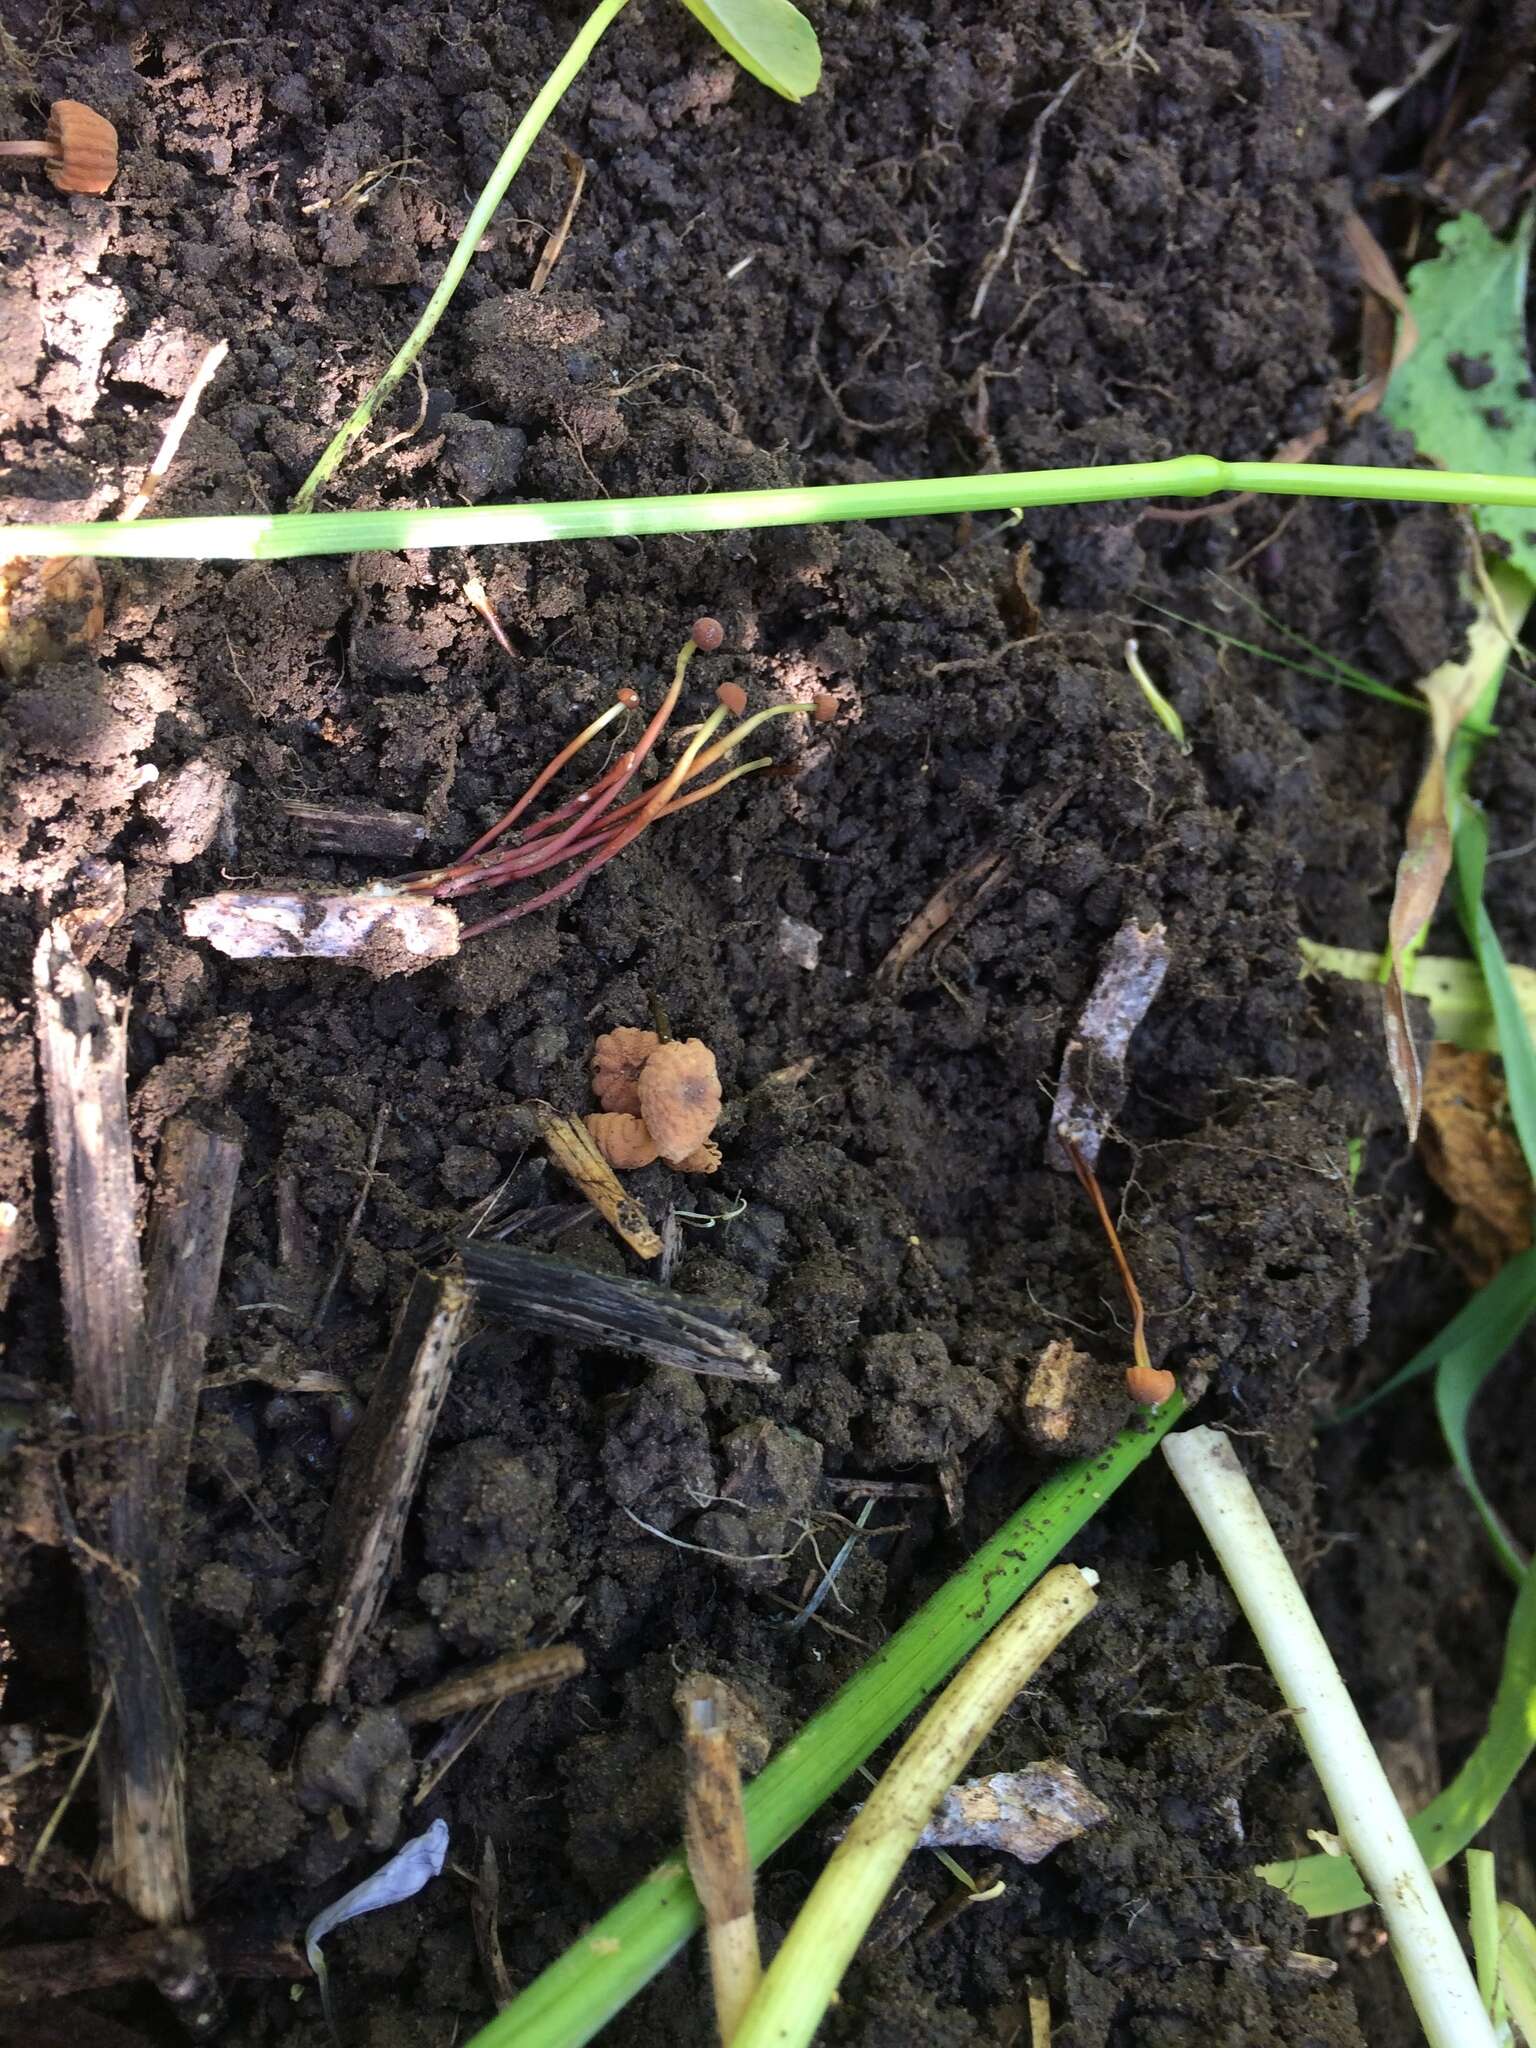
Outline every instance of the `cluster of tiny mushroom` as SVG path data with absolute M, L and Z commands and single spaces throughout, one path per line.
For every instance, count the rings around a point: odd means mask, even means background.
M 618 1169 L 638 1169 L 661 1159 L 683 1172 L 714 1173 L 722 1162 L 719 1148 L 709 1138 L 721 1112 L 721 1090 L 714 1055 L 699 1039 L 663 1040 L 655 1031 L 622 1026 L 597 1038 L 593 1056 L 593 1088 L 603 1110 L 586 1117 L 588 1132 L 608 1163 Z

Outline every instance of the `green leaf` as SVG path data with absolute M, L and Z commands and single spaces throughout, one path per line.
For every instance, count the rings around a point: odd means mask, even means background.
M 1506 1354 L 1536 1310 L 1536 1251 L 1534 1247 L 1516 1255 L 1482 1288 L 1473 1294 L 1446 1326 L 1384 1384 L 1362 1400 L 1331 1418 L 1335 1424 L 1346 1423 L 1460 1352 L 1475 1360 L 1488 1360 L 1485 1371 Z
M 1487 1534 L 1505 1570 L 1519 1583 L 1529 1565 L 1503 1520 L 1483 1490 L 1473 1468 L 1467 1434 L 1469 1414 L 1484 1381 L 1498 1363 L 1502 1350 L 1491 1347 L 1460 1345 L 1449 1350 L 1438 1365 L 1435 1382 L 1435 1402 L 1442 1430 L 1453 1460 L 1483 1522 Z
M 1419 954 L 1410 965 L 1406 980 L 1407 992 L 1428 1002 L 1435 1039 L 1469 1051 L 1500 1051 L 1501 1037 L 1483 971 L 1477 961 Z M 1380 984 L 1381 953 L 1329 946 L 1303 937 L 1299 942 L 1304 972 L 1323 971 L 1370 986 Z M 1536 970 L 1504 962 L 1507 995 L 1529 1025 L 1536 1020 Z
M 1502 1671 L 1487 1730 L 1450 1785 L 1412 1823 L 1412 1831 L 1432 1870 L 1460 1854 L 1487 1822 L 1536 1747 L 1536 1568 L 1524 1574 L 1507 1633 Z M 1287 1894 L 1312 1917 L 1322 1917 L 1368 1905 L 1369 1897 L 1348 1857 L 1316 1855 L 1262 1866 L 1257 1874 Z
M 1504 473 L 1528 472 L 1536 445 L 1536 406 L 1528 394 L 1531 374 L 1527 351 L 1524 306 L 1536 208 L 1528 208 L 1510 242 L 1496 241 L 1477 214 L 1465 213 L 1439 229 L 1440 254 L 1409 271 L 1406 297 L 1419 334 L 1414 352 L 1394 372 L 1381 410 L 1392 424 L 1413 432 L 1421 452 L 1447 468 L 1477 467 Z M 1536 582 L 1536 524 L 1522 511 L 1487 507 L 1474 513 L 1479 529 L 1507 542 L 1511 563 Z
M 1482 889 L 1487 857 L 1487 828 L 1481 813 L 1473 803 L 1462 804 L 1454 841 L 1454 870 L 1459 916 L 1484 978 L 1504 1069 L 1511 1117 L 1529 1169 L 1536 1180 L 1536 1050 L 1519 990 L 1483 901 Z
M 799 102 L 817 88 L 821 73 L 821 52 L 814 28 L 791 0 L 684 0 L 684 4 L 724 50 L 752 76 L 790 101 Z

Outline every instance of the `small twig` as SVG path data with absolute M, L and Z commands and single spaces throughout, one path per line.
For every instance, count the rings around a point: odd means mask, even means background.
M 565 1643 L 508 1654 L 485 1665 L 456 1674 L 397 1703 L 395 1710 L 407 1726 L 446 1719 L 498 1703 L 512 1695 L 554 1687 L 583 1674 L 587 1662 L 581 1650 Z
M 81 1753 L 65 1790 L 39 1835 L 26 1864 L 25 1877 L 28 1882 L 32 1881 L 45 1856 L 55 1834 L 75 1796 L 96 1752 L 103 1729 L 112 1706 L 111 1692 L 104 1690 L 93 1727 L 81 1747 Z
M 365 805 L 325 805 L 291 800 L 282 806 L 304 850 L 311 853 L 404 858 L 416 853 L 427 832 L 425 820 L 418 814 L 382 809 Z
M 461 1269 L 453 1268 L 441 1276 L 419 1275 L 402 1310 L 387 1357 L 362 1423 L 349 1442 L 322 1547 L 322 1563 L 331 1581 L 329 1634 L 316 1682 L 315 1698 L 328 1705 L 343 1681 L 356 1650 L 379 1613 L 397 1563 L 399 1543 L 449 1381 L 470 1299 Z
M 1076 86 L 1086 67 L 1078 67 L 1036 117 L 1032 126 L 1025 170 L 1018 194 L 1006 220 L 1001 240 L 986 260 L 970 310 L 972 323 L 980 318 L 994 279 L 1009 257 L 1015 237 L 1033 192 L 1038 175 L 1045 129 Z
M 740 1767 L 724 1689 L 701 1675 L 680 1686 L 675 1698 L 683 1723 L 685 1783 L 685 1851 L 689 1870 L 704 1913 L 718 2031 L 724 2048 L 728 2048 L 762 1975 L 753 1899 L 753 1877 L 741 1791 Z
M 968 867 L 942 884 L 905 928 L 879 964 L 873 977 L 880 986 L 892 987 L 906 968 L 968 902 L 979 900 L 997 886 L 1009 870 L 1010 858 L 1005 849 L 989 849 Z
M 228 354 L 229 343 L 221 339 L 209 348 L 202 359 L 175 413 L 165 428 L 159 449 L 141 484 L 118 516 L 120 524 L 136 520 L 148 506 L 160 483 L 173 463 L 183 438 L 209 385 Z
M 541 294 L 553 269 L 564 249 L 583 195 L 587 174 L 585 161 L 566 147 L 562 152 L 567 169 L 573 179 L 573 188 L 561 222 L 549 238 L 536 266 L 529 288 L 531 297 Z
M 306 1342 L 312 1342 L 322 1330 L 341 1279 L 347 1258 L 357 1234 L 374 1182 L 381 1145 L 390 1110 L 386 1102 L 377 1110 L 362 1174 L 361 1184 L 327 1281 L 306 1333 Z

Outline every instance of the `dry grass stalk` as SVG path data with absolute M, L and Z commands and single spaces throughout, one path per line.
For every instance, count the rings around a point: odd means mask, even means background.
M 702 1673 L 680 1686 L 675 1698 L 683 1723 L 685 1778 L 685 1848 L 689 1871 L 703 1908 L 718 2029 L 722 2043 L 728 2047 L 761 1979 L 761 1966 L 753 1900 L 753 1878 L 741 1792 L 740 1767 L 724 1694 Z
M 545 1104 L 534 1104 L 534 1112 L 541 1136 L 558 1166 L 623 1241 L 643 1259 L 654 1259 L 661 1255 L 662 1242 L 639 1203 L 624 1190 L 581 1120 L 562 1116 Z
M 148 1348 L 153 1378 L 151 1413 L 166 1577 L 172 1576 L 180 1540 L 180 1521 L 208 1339 L 241 1157 L 241 1145 L 180 1116 L 165 1124 L 145 1245 Z
M 74 1551 L 84 1581 L 96 1681 L 112 1700 L 97 1753 L 102 1807 L 110 1827 L 110 1883 L 132 1909 L 155 1926 L 175 1926 L 192 1912 L 183 1802 L 182 1711 L 167 1620 L 144 1287 L 137 1238 L 133 1160 L 126 1094 L 126 1028 L 120 1007 L 104 983 L 95 983 L 75 958 L 66 931 L 57 924 L 44 932 L 34 958 L 36 1025 L 46 1105 L 61 1283 L 74 1366 L 73 1393 L 83 1432 L 75 1466 Z
M 322 1548 L 322 1565 L 333 1585 L 328 1638 L 316 1682 L 315 1697 L 322 1705 L 332 1701 L 366 1632 L 376 1619 L 397 1566 L 400 1540 L 448 1383 L 470 1301 L 462 1272 L 456 1266 L 440 1276 L 419 1275 L 402 1310 L 387 1357 L 364 1418 L 348 1446 Z

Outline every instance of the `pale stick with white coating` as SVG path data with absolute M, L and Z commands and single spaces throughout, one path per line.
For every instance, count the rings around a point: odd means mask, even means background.
M 732 2038 L 731 2048 L 802 2048 L 810 2042 L 851 1959 L 931 1815 L 1015 1696 L 1055 1648 L 1096 1606 L 1095 1576 L 1067 1564 L 1052 1569 L 983 1643 L 921 1721 L 851 1824 L 806 1901 Z
M 1219 1560 L 1289 1708 L 1324 1790 L 1340 1837 L 1381 1909 L 1395 1960 L 1431 2048 L 1494 2048 L 1495 2035 L 1478 1997 L 1475 1981 L 1440 1895 L 1297 1580 L 1228 1437 L 1202 1426 L 1165 1440 L 1162 1452 Z

